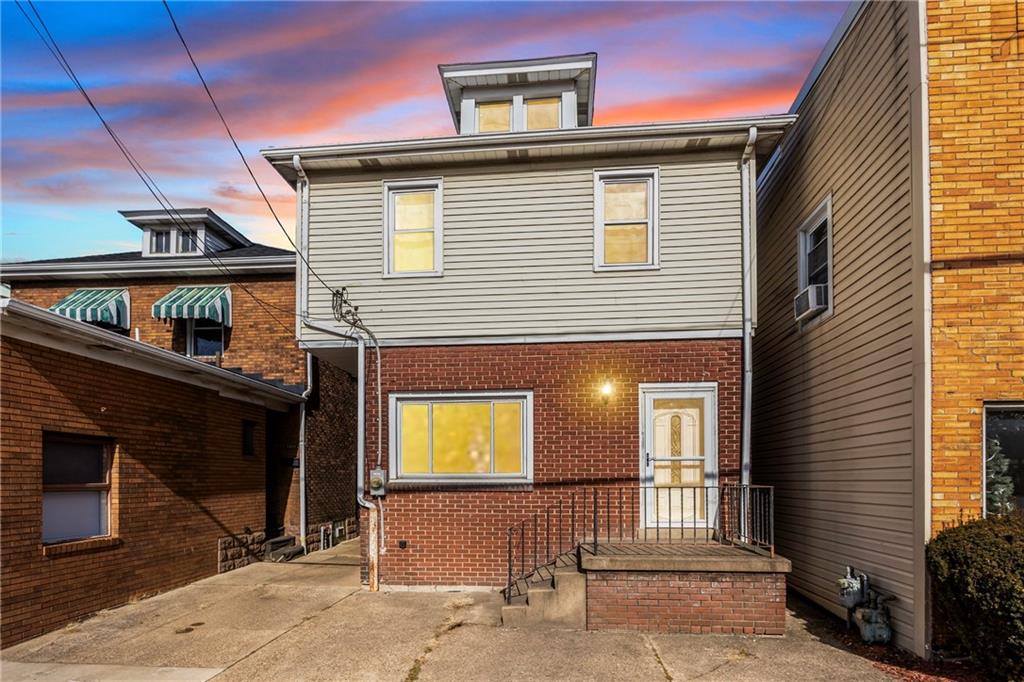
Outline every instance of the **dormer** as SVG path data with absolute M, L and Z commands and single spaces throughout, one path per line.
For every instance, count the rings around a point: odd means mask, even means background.
M 252 242 L 210 209 L 206 208 L 178 209 L 171 213 L 161 210 L 119 211 L 124 218 L 143 231 L 142 257 L 202 257 L 205 253 L 222 251 L 235 248 L 251 246 Z
M 530 132 L 591 126 L 593 119 L 593 101 L 597 53 L 535 59 L 440 65 L 439 70 L 457 132 L 463 135 Z

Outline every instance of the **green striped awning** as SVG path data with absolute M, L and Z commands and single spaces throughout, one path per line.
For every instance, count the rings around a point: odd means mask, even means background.
M 176 288 L 153 304 L 152 311 L 153 317 L 159 319 L 177 319 L 181 318 L 206 319 L 220 322 L 226 326 L 231 326 L 231 295 L 230 288 L 225 286 L 191 287 L 183 286 Z
M 130 299 L 128 290 L 122 288 L 106 289 L 78 289 L 48 309 L 51 311 L 69 318 L 86 322 L 101 322 L 126 330 L 130 328 Z

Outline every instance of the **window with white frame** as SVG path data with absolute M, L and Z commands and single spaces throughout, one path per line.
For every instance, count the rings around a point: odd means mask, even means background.
M 392 478 L 396 480 L 438 482 L 520 483 L 532 481 L 532 392 L 516 392 L 433 394 L 393 394 L 390 398 L 390 441 Z
M 225 326 L 220 322 L 204 319 L 188 319 L 187 324 L 187 356 L 192 357 L 211 357 L 223 354 L 225 347 Z
M 199 250 L 199 236 L 195 230 L 181 230 L 178 234 L 178 253 L 197 253 Z
M 527 130 L 540 130 L 557 129 L 561 127 L 561 108 L 562 100 L 559 96 L 528 99 L 525 100 L 525 121 Z
M 659 175 L 657 168 L 595 171 L 595 270 L 611 270 L 657 268 L 659 261 L 658 226 L 658 197 Z
M 513 102 L 509 100 L 483 102 L 477 103 L 477 133 L 493 133 L 510 132 L 512 125 Z
M 1014 404 L 986 404 L 984 410 L 984 510 L 986 515 L 1004 514 L 1024 509 L 1024 403 Z
M 384 191 L 386 242 L 385 274 L 391 276 L 409 276 L 440 275 L 442 271 L 442 183 L 440 179 L 386 182 Z
M 59 433 L 44 433 L 42 465 L 42 542 L 53 543 L 109 535 L 111 443 L 103 438 Z
M 152 230 L 150 233 L 150 253 L 161 254 L 168 254 L 171 250 L 171 232 L 168 230 Z
M 817 206 L 815 210 L 801 225 L 798 231 L 798 292 L 796 313 L 802 324 L 806 324 L 814 317 L 831 312 L 832 306 L 832 245 L 831 196 Z

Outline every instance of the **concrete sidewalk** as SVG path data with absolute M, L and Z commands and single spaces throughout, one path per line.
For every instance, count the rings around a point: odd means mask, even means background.
M 358 567 L 341 562 L 351 546 L 314 554 L 288 564 L 256 564 L 136 603 L 98 614 L 89 620 L 2 651 L 3 682 L 26 680 L 235 680 L 249 682 L 264 680 L 657 680 L 707 679 L 712 680 L 888 680 L 866 660 L 829 644 L 824 627 L 791 615 L 787 638 L 669 635 L 518 630 L 499 627 L 500 599 L 496 593 L 387 592 L 371 594 L 358 587 Z

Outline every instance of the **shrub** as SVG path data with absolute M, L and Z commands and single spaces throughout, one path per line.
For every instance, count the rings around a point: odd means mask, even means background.
M 940 532 L 927 547 L 927 562 L 933 581 L 933 592 L 939 607 L 949 620 L 949 624 L 973 659 L 995 678 L 1018 680 L 1024 679 L 1024 513 L 975 520 Z

